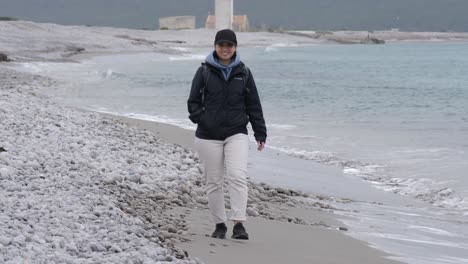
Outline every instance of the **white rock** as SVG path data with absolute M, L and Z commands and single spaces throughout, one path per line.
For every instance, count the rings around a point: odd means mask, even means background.
M 7 246 L 11 243 L 11 239 L 7 237 L 3 236 L 0 236 L 0 244 L 6 247 Z

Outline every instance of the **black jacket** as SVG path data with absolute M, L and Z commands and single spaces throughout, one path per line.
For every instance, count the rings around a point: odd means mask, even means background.
M 192 122 L 198 124 L 196 132 L 196 136 L 201 139 L 218 140 L 223 140 L 238 133 L 242 133 L 247 134 L 247 125 L 250 121 L 254 132 L 254 136 L 257 141 L 265 142 L 267 136 L 265 122 L 257 89 L 253 78 L 250 71 L 248 80 L 244 83 L 245 74 L 245 65 L 242 62 L 233 68 L 227 82 L 224 78 L 221 70 L 209 64 L 206 64 L 211 72 L 208 82 L 205 86 L 203 74 L 203 67 L 200 66 L 193 79 L 188 104 L 189 117 Z M 202 107 L 202 95 L 201 91 L 204 86 L 204 107 Z M 246 83 L 248 90 L 244 87 Z

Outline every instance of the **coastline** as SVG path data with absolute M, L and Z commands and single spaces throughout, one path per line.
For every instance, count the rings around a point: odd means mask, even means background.
M 145 52 L 158 52 L 172 54 L 183 54 L 185 49 L 210 47 L 212 43 L 211 39 L 215 30 L 205 29 L 183 30 L 140 30 L 121 28 L 77 26 L 66 26 L 54 24 L 38 23 L 27 21 L 1 21 L 0 34 L 1 52 L 5 53 L 12 61 L 21 62 L 39 61 L 58 62 L 73 62 L 90 56 L 120 53 Z M 324 32 L 308 31 L 287 31 L 281 33 L 259 32 L 238 32 L 238 40 L 244 46 L 268 46 L 276 44 L 291 44 L 296 45 L 350 43 L 348 44 L 369 43 L 365 41 L 370 33 L 366 31 L 328 31 Z M 376 31 L 370 35 L 380 40 L 393 42 L 398 41 L 468 41 L 468 33 L 458 32 L 411 32 L 389 31 Z
M 246 257 L 242 261 L 256 263 L 273 263 L 278 260 L 301 263 L 312 261 L 323 263 L 399 263 L 388 259 L 388 255 L 372 248 L 364 242 L 349 237 L 337 230 L 340 224 L 332 214 L 325 213 L 330 209 L 325 203 L 313 204 L 301 202 L 301 197 L 315 198 L 301 192 L 288 190 L 290 195 L 279 195 L 280 186 L 273 187 L 256 183 L 250 187 L 256 190 L 251 202 L 251 214 L 261 216 L 250 218 L 247 228 L 253 237 L 248 243 L 240 243 L 230 240 L 220 241 L 205 237 L 210 230 L 202 188 L 197 184 L 201 179 L 200 164 L 190 150 L 193 139 L 193 132 L 162 123 L 91 113 L 58 105 L 52 99 L 41 95 L 41 88 L 50 85 L 55 85 L 54 81 L 43 77 L 4 70 L 5 81 L 0 90 L 7 103 L 0 104 L 0 117 L 12 126 L 7 128 L 0 158 L 2 180 L 6 180 L 8 199 L 4 199 L 7 208 L 14 210 L 12 197 L 18 199 L 29 192 L 33 192 L 38 201 L 45 203 L 51 199 L 43 190 L 27 186 L 19 187 L 14 184 L 29 182 L 28 174 L 34 180 L 51 175 L 50 181 L 67 183 L 77 187 L 88 186 L 92 198 L 100 201 L 83 208 L 72 208 L 64 221 L 66 233 L 77 232 L 81 226 L 94 226 L 97 218 L 108 215 L 99 228 L 109 230 L 109 236 L 98 237 L 90 243 L 82 237 L 75 239 L 70 236 L 64 238 L 74 242 L 69 244 L 40 231 L 38 236 L 20 236 L 15 230 L 28 229 L 24 223 L 14 226 L 16 219 L 37 220 L 42 229 L 48 229 L 51 224 L 35 218 L 40 206 L 34 202 L 32 208 L 23 203 L 21 208 L 27 215 L 16 216 L 12 211 L 0 215 L 9 227 L 6 234 L 0 234 L 0 255 L 5 261 L 36 260 L 42 255 L 27 246 L 32 245 L 47 252 L 44 248 L 56 243 L 54 250 L 62 248 L 70 259 L 95 258 L 102 263 L 118 263 L 119 258 L 131 258 L 135 253 L 156 260 L 171 260 L 175 263 L 199 263 L 198 258 L 207 263 L 227 263 L 226 258 L 238 264 L 238 256 Z M 33 59 L 41 61 L 56 60 L 66 61 L 79 60 L 86 56 L 122 53 L 155 51 L 146 41 L 146 48 L 133 48 L 138 45 L 127 43 L 119 48 L 113 47 L 89 49 L 83 54 L 74 54 L 63 58 L 65 45 L 52 52 L 27 51 L 26 56 L 19 51 L 8 51 L 18 61 Z M 254 166 L 251 170 L 253 175 L 268 172 L 267 163 L 271 153 L 262 164 L 256 156 Z M 55 157 L 60 171 L 60 176 L 50 174 L 57 168 L 44 166 L 57 150 L 64 157 Z M 18 130 L 33 134 L 55 146 L 41 145 L 29 145 L 31 139 Z M 100 213 L 87 215 L 87 210 L 100 203 L 109 203 L 111 209 L 100 208 Z M 265 41 L 247 41 L 248 45 L 271 45 L 283 39 L 279 37 Z M 318 166 L 313 168 L 316 175 L 334 175 L 335 171 Z M 73 156 L 88 144 L 88 140 L 97 146 L 92 151 Z M 13 108 L 13 99 L 24 99 L 28 108 Z M 141 234 L 134 241 L 126 241 L 127 237 L 112 229 L 118 229 L 127 234 Z M 55 218 L 60 215 L 59 205 L 53 203 L 49 216 Z M 88 135 L 77 140 L 74 130 L 66 130 L 68 125 Z M 60 149 L 57 141 L 61 138 L 72 147 Z M 78 200 L 88 195 L 77 188 L 74 198 Z M 184 205 L 184 217 L 171 213 Z M 139 240 L 140 246 L 123 247 L 126 242 L 131 244 Z M 9 153 L 16 153 L 26 165 L 16 162 L 16 158 Z M 19 121 L 30 125 L 19 128 L 13 125 Z M 151 255 L 148 247 L 157 248 L 159 253 Z M 111 221 L 116 215 L 124 220 L 118 223 Z M 171 223 L 182 230 L 175 235 Z M 91 235 L 96 229 L 89 229 L 82 234 Z M 134 156 L 121 160 L 127 151 Z M 114 252 L 113 259 L 102 252 Z M 115 149 L 112 144 L 117 142 L 123 147 Z M 156 50 L 160 52 L 171 47 L 166 46 Z M 114 158 L 126 164 L 118 166 Z M 72 216 L 78 213 L 82 217 L 78 220 Z M 77 168 L 76 161 L 87 169 Z M 104 142 L 95 142 L 94 137 L 98 137 Z M 100 239 L 112 242 L 103 245 Z M 318 43 L 308 40 L 300 40 L 306 43 Z M 58 192 L 52 184 L 46 186 Z M 51 132 L 58 137 L 49 139 Z M 197 45 L 210 45 L 201 41 Z M 147 197 L 151 201 L 145 201 L 140 197 Z M 14 133 L 20 133 L 18 138 L 13 137 Z M 276 190 L 276 195 L 272 193 L 267 190 Z M 55 260 L 64 260 L 61 255 Z M 19 44 L 25 38 L 18 38 Z M 121 156 L 113 156 L 117 151 Z M 121 224 L 126 221 L 132 224 Z M 134 200 L 139 203 L 129 203 Z M 317 196 L 316 201 L 322 200 Z
M 339 223 L 330 215 L 324 212 L 328 210 L 326 204 L 316 204 L 314 209 L 300 209 L 301 200 L 294 199 L 308 195 L 298 192 L 290 195 L 278 194 L 279 189 L 265 185 L 251 184 L 255 191 L 251 198 L 250 213 L 262 217 L 251 217 L 247 226 L 253 238 L 248 242 L 243 244 L 231 240 L 215 241 L 204 236 L 210 229 L 202 187 L 193 183 L 201 180 L 200 165 L 189 151 L 177 146 L 165 143 L 150 133 L 165 134 L 164 138 L 179 144 L 185 144 L 189 131 L 153 122 L 144 122 L 144 127 L 138 127 L 141 122 L 124 118 L 111 119 L 102 115 L 58 105 L 52 99 L 39 94 L 45 86 L 54 85 L 54 81 L 44 77 L 16 72 L 2 68 L 3 75 L 1 116 L 6 128 L 2 133 L 4 151 L 0 154 L 2 186 L 7 191 L 1 201 L 7 210 L 0 214 L 6 233 L 2 233 L 0 252 L 5 263 L 24 261 L 56 260 L 90 258 L 103 263 L 119 263 L 118 259 L 137 255 L 151 257 L 143 248 L 164 246 L 153 259 L 172 259 L 176 263 L 218 263 L 226 258 L 236 260 L 232 256 L 244 256 L 246 262 L 267 263 L 286 256 L 286 252 L 295 253 L 286 257 L 291 263 L 309 260 L 339 263 L 352 260 L 361 263 L 399 263 L 385 258 L 387 255 L 371 248 L 363 242 L 351 238 L 337 230 Z M 77 200 L 87 197 L 92 204 L 82 207 L 67 206 L 69 214 L 60 213 L 61 202 L 52 197 L 72 197 Z M 51 219 L 62 218 L 61 222 L 50 222 L 46 219 L 37 218 L 44 202 L 50 208 L 47 214 Z M 21 236 L 19 231 L 24 229 L 29 221 L 35 222 L 34 236 Z M 18 207 L 13 203 L 27 192 L 34 196 L 33 200 L 27 200 Z M 182 217 L 170 211 L 181 205 L 191 212 Z M 62 252 L 59 257 L 51 255 L 47 256 L 27 249 L 29 244 L 41 252 Z M 104 236 L 90 239 L 97 223 L 101 223 L 97 230 L 107 230 Z M 119 155 L 129 155 L 125 164 L 120 166 Z M 85 227 L 75 239 L 71 236 L 79 226 Z M 65 185 L 77 190 L 60 194 Z M 141 170 L 137 178 L 130 172 L 136 169 Z M 51 228 L 60 231 L 63 235 L 46 231 Z M 16 222 L 16 217 L 27 219 L 25 223 Z M 17 157 L 25 161 L 24 166 L 16 162 Z M 138 241 L 145 246 L 128 246 Z M 218 245 L 223 249 L 213 250 L 212 244 Z M 24 212 L 20 215 L 13 213 L 20 208 Z M 141 233 L 141 238 L 134 237 L 133 232 Z M 180 233 L 172 233 L 174 228 L 180 229 Z M 122 219 L 117 222 L 108 217 Z M 133 123 L 130 127 L 121 122 Z M 108 205 L 107 210 L 98 204 Z M 25 124 L 18 128 L 15 123 Z M 275 190 L 276 195 L 266 190 Z M 22 185 L 30 181 L 33 185 Z M 121 231 L 128 235 L 119 235 Z
M 188 252 L 189 256 L 199 258 L 207 264 L 216 263 L 234 264 L 239 262 L 246 263 L 342 263 L 346 262 L 357 263 L 402 263 L 395 260 L 389 259 L 390 255 L 372 248 L 366 243 L 350 237 L 342 233 L 349 228 L 342 225 L 326 204 L 320 205 L 324 208 L 314 208 L 309 204 L 272 203 L 267 201 L 267 205 L 273 212 L 277 212 L 289 218 L 301 219 L 299 223 L 289 223 L 280 217 L 276 217 L 272 214 L 267 216 L 274 219 L 250 216 L 245 224 L 252 236 L 250 241 L 238 241 L 231 239 L 221 240 L 208 237 L 211 232 L 212 226 L 207 208 L 195 208 L 179 207 L 172 209 L 172 213 L 176 215 L 182 214 L 187 221 L 189 236 L 187 240 L 179 243 L 180 247 Z M 181 128 L 173 125 L 103 113 L 98 113 L 134 128 L 146 130 L 160 137 L 165 141 L 192 150 L 193 146 L 194 131 Z M 229 231 L 232 227 L 232 223 L 228 223 Z M 274 186 L 273 188 L 284 188 L 284 186 Z M 251 183 L 255 185 L 263 183 Z M 314 172 L 320 174 L 319 170 Z
M 330 263 L 342 263 L 346 260 L 357 263 L 400 263 L 386 258 L 386 254 L 371 248 L 363 242 L 349 237 L 337 230 L 339 223 L 327 213 L 328 205 L 321 203 L 312 205 L 301 201 L 301 197 L 315 198 L 299 191 L 288 190 L 288 195 L 280 193 L 285 189 L 262 184 L 252 184 L 249 206 L 251 216 L 247 226 L 253 238 L 245 243 L 229 240 L 213 240 L 204 236 L 210 229 L 201 179 L 200 164 L 191 151 L 162 141 L 157 135 L 166 128 L 166 139 L 181 132 L 176 132 L 179 128 L 150 122 L 139 128 L 139 121 L 123 118 L 112 119 L 103 115 L 59 105 L 50 98 L 39 93 L 45 86 L 56 85 L 52 79 L 13 71 L 2 68 L 1 105 L 1 118 L 6 127 L 2 132 L 3 143 L 0 155 L 2 187 L 6 190 L 1 199 L 5 209 L 0 215 L 2 228 L 0 254 L 5 263 L 15 263 L 19 260 L 29 262 L 53 260 L 59 261 L 93 259 L 102 263 L 121 263 L 116 259 L 136 259 L 171 260 L 175 263 L 225 263 L 224 259 L 237 260 L 230 256 L 243 256 L 249 263 L 267 263 L 285 257 L 292 263 L 312 260 Z M 35 223 L 31 235 L 20 235 L 30 221 Z M 47 218 L 40 218 L 43 203 L 48 205 Z M 32 198 L 18 204 L 13 202 L 28 193 Z M 184 144 L 185 136 L 171 138 L 174 143 Z M 68 204 L 67 215 L 61 213 L 62 199 Z M 182 216 L 172 212 L 182 206 L 187 212 Z M 73 206 L 69 202 L 80 201 L 81 206 Z M 156 249 L 158 253 L 149 254 L 149 247 Z M 60 222 L 48 222 L 58 217 L 62 218 Z M 23 210 L 21 215 L 14 213 L 18 209 Z M 139 176 L 131 173 L 135 170 L 139 170 Z M 24 164 L 16 162 L 17 158 L 23 160 Z M 25 221 L 17 223 L 17 216 Z M 49 228 L 57 230 L 49 234 Z M 28 181 L 33 185 L 23 185 Z M 72 236 L 77 231 L 80 235 Z

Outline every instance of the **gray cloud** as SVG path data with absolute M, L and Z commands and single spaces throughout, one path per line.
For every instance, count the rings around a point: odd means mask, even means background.
M 463 0 L 317 0 L 236 0 L 235 5 L 235 13 L 248 15 L 252 26 L 265 25 L 299 29 L 336 30 L 340 29 L 359 30 L 376 30 L 397 27 L 403 30 L 424 31 L 468 31 L 468 17 L 465 13 L 468 8 L 468 1 Z M 11 16 L 26 20 L 64 24 L 73 24 L 141 28 L 156 28 L 158 18 L 162 16 L 193 15 L 197 16 L 197 26 L 203 26 L 207 13 L 213 10 L 214 0 L 33 0 L 0 0 L 0 16 Z

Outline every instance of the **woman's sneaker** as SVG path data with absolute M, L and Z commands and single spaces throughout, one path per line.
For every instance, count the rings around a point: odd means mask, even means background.
M 216 228 L 214 232 L 212 233 L 211 237 L 215 238 L 224 239 L 225 239 L 226 231 L 227 233 L 227 228 L 225 224 L 223 223 L 218 223 L 220 224 L 216 224 Z
M 235 239 L 248 240 L 249 238 L 249 237 L 245 229 L 245 228 L 241 222 L 240 222 L 236 224 L 235 223 L 233 230 L 232 238 Z

